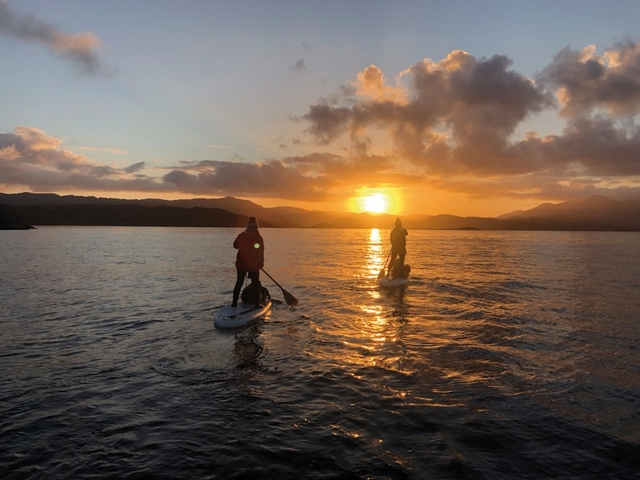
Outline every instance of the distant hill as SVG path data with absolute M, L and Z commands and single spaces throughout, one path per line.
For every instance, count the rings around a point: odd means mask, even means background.
M 23 220 L 13 206 L 11 207 L 0 205 L 0 230 L 23 230 L 35 228 Z
M 89 196 L 81 196 L 69 195 L 63 196 L 51 193 L 35 193 L 23 192 L 25 193 L 11 194 L 0 193 L 0 204 L 7 205 L 57 205 L 90 204 L 116 204 L 139 203 L 138 200 L 117 199 Z
M 75 225 L 108 226 L 183 226 L 206 227 L 245 227 L 249 217 L 214 208 L 209 209 L 199 207 L 189 208 L 162 206 L 153 207 L 140 205 L 124 204 L 75 204 L 73 205 L 19 205 L 11 207 L 17 214 L 28 223 L 35 225 Z M 262 222 L 261 227 L 274 227 L 269 222 Z
M 248 217 L 253 216 L 257 217 L 261 226 L 272 225 L 287 227 L 309 227 L 320 222 L 326 222 L 338 215 L 319 211 L 310 211 L 294 207 L 278 207 L 266 208 L 253 202 L 228 196 L 214 199 L 205 198 L 174 200 L 155 199 L 151 198 L 138 200 L 119 199 L 89 196 L 84 196 L 30 193 L 8 194 L 0 193 L 0 204 L 19 206 L 56 205 L 137 205 L 152 207 L 167 206 L 185 208 L 215 208 Z
M 521 218 L 505 219 L 482 217 L 462 217 L 444 214 L 432 216 L 422 220 L 409 217 L 403 220 L 403 226 L 409 230 L 418 229 L 447 230 L 530 230 L 553 231 L 594 231 L 627 230 L 632 229 L 606 224 L 601 224 L 585 221 L 572 221 L 542 218 L 534 218 L 527 219 Z M 391 215 L 375 215 L 362 213 L 348 215 L 328 223 L 315 224 L 313 228 L 371 228 L 392 229 L 396 217 Z
M 504 219 L 480 217 L 459 217 L 451 215 L 437 215 L 430 218 L 419 226 L 412 227 L 419 228 L 443 230 L 460 230 L 465 229 L 488 230 L 528 230 L 551 231 L 598 231 L 621 230 L 629 230 L 629 228 L 618 227 L 607 224 L 602 224 L 585 221 L 580 221 L 560 220 L 548 218 L 510 218 Z
M 540 219 L 553 220 L 559 222 L 586 222 L 599 225 L 605 225 L 615 229 L 640 229 L 640 199 L 626 200 L 614 200 L 597 194 L 582 201 L 570 201 L 557 204 L 546 203 L 525 211 L 520 210 L 502 215 L 498 219 Z
M 194 207 L 213 208 L 217 208 L 247 216 L 255 216 L 262 225 L 264 221 L 284 227 L 309 227 L 317 223 L 328 221 L 338 215 L 317 211 L 311 211 L 300 208 L 287 206 L 275 207 L 265 207 L 250 201 L 227 196 L 223 198 L 209 199 L 202 198 L 198 199 L 176 200 L 170 201 L 166 200 L 150 199 L 141 200 L 140 203 L 144 205 L 166 205 L 191 208 Z
M 341 214 L 334 212 L 311 211 L 289 206 L 266 208 L 250 201 L 229 197 L 210 199 L 206 198 L 177 200 L 152 199 L 132 200 L 68 195 L 23 193 L 17 194 L 0 194 L 0 205 L 11 206 L 13 218 L 21 218 L 20 224 L 35 225 L 128 225 L 235 226 L 244 227 L 249 216 L 256 216 L 263 227 L 366 228 L 392 229 L 397 216 L 386 214 L 358 213 Z M 557 204 L 544 204 L 527 211 L 518 210 L 495 218 L 487 217 L 462 217 L 451 215 L 410 215 L 402 217 L 403 225 L 409 229 L 461 229 L 496 230 L 553 230 L 640 231 L 640 199 L 635 200 L 617 201 L 601 196 L 594 196 L 582 201 L 574 201 Z
M 404 227 L 410 229 L 460 230 L 465 229 L 494 230 L 593 231 L 640 231 L 640 200 L 617 201 L 601 196 L 595 196 L 582 201 L 573 201 L 560 204 L 543 204 L 531 210 L 511 212 L 496 218 L 488 217 L 463 217 L 444 214 L 431 216 L 411 215 L 402 218 Z M 351 214 L 313 225 L 317 228 L 394 228 L 395 215 L 378 215 L 363 213 L 361 214 Z

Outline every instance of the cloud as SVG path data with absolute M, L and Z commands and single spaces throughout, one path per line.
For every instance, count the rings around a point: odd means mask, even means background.
M 86 157 L 62 148 L 63 141 L 35 128 L 22 126 L 15 128 L 16 133 L 0 133 L 0 185 L 26 188 L 35 191 L 52 191 L 70 189 L 105 191 L 143 191 L 158 192 L 167 191 L 166 187 L 155 179 L 144 175 L 130 175 L 143 169 L 144 162 L 140 162 L 124 169 L 117 168 L 95 162 Z
M 640 48 L 628 39 L 597 55 L 595 46 L 576 51 L 564 47 L 533 79 L 514 70 L 512 60 L 502 54 L 480 59 L 463 50 L 454 51 L 440 60 L 424 59 L 389 77 L 377 65 L 369 65 L 329 95 L 311 104 L 299 120 L 306 127 L 304 139 L 296 136 L 289 151 L 306 153 L 265 159 L 255 164 L 233 153 L 228 161 L 184 161 L 166 168 L 163 176 L 146 175 L 147 164 L 139 161 L 123 169 L 105 165 L 64 149 L 62 140 L 32 127 L 16 127 L 15 133 L 0 133 L 0 184 L 19 185 L 37 191 L 54 191 L 61 188 L 103 191 L 170 192 L 196 195 L 264 197 L 321 202 L 348 198 L 359 188 L 423 186 L 477 198 L 498 197 L 560 199 L 592 194 L 640 196 L 640 129 L 635 118 L 640 112 Z M 524 122 L 542 113 L 561 114 L 564 125 L 557 133 L 542 136 L 536 130 L 520 134 Z M 209 145 L 214 149 L 232 149 L 228 146 Z
M 536 175 L 534 176 L 517 176 L 494 178 L 459 177 L 451 178 L 435 178 L 426 183 L 427 187 L 456 194 L 462 194 L 469 198 L 478 200 L 500 196 L 515 199 L 536 199 L 543 201 L 550 199 L 581 200 L 594 195 L 611 196 L 613 191 L 618 199 L 629 198 L 638 198 L 640 194 L 640 181 L 624 183 L 617 181 L 604 181 L 599 178 L 576 178 L 569 180 L 558 180 L 556 176 Z
M 110 153 L 119 154 L 123 154 L 127 153 L 123 150 L 111 147 L 99 147 L 83 146 L 79 148 L 84 151 L 100 151 Z
M 281 160 L 285 164 L 294 167 L 304 174 L 314 176 L 322 175 L 332 179 L 333 185 L 342 185 L 346 188 L 352 189 L 354 185 L 388 185 L 399 186 L 417 184 L 424 178 L 420 175 L 412 175 L 395 171 L 395 162 L 392 157 L 381 155 L 372 155 L 368 153 L 366 145 L 361 144 L 347 157 L 329 153 L 316 153 L 302 156 L 287 157 Z
M 0 0 L 0 33 L 21 40 L 40 44 L 48 47 L 51 52 L 70 61 L 77 67 L 79 72 L 88 75 L 97 75 L 103 72 L 96 49 L 103 45 L 97 36 L 90 32 L 79 34 L 68 34 L 60 32 L 55 26 L 46 23 L 31 15 L 20 15 L 12 12 L 6 0 Z
M 200 162 L 186 163 L 166 174 L 162 179 L 164 183 L 182 192 L 200 195 L 216 195 L 231 194 L 239 196 L 251 196 L 284 198 L 294 200 L 320 201 L 330 199 L 331 195 L 328 190 L 335 185 L 335 181 L 326 176 L 315 177 L 304 175 L 295 168 L 288 168 L 283 162 L 276 160 L 259 163 L 238 163 L 234 162 L 205 160 Z
M 198 195 L 227 195 L 262 197 L 273 197 L 292 200 L 325 201 L 348 198 L 353 195 L 354 186 L 377 185 L 416 185 L 422 180 L 422 176 L 395 172 L 395 158 L 389 156 L 368 154 L 366 141 L 355 145 L 348 155 L 341 155 L 330 153 L 312 153 L 307 155 L 286 157 L 279 159 L 272 159 L 257 163 L 248 163 L 241 161 L 222 161 L 206 160 L 195 162 L 183 162 L 170 168 L 170 172 L 163 177 L 163 182 L 173 185 L 177 190 Z
M 293 66 L 289 68 L 289 70 L 298 71 L 298 72 L 302 72 L 307 70 L 307 67 L 304 59 L 302 58 L 298 60 L 297 60 Z
M 142 161 L 143 162 L 138 162 L 131 165 L 123 169 L 124 172 L 129 173 L 134 173 L 140 171 L 146 166 L 146 162 Z
M 232 149 L 235 147 L 231 146 L 221 146 L 210 144 L 212 145 L 208 145 L 207 148 L 223 150 L 228 149 Z
M 353 89 L 343 89 L 344 97 L 352 104 L 335 106 L 324 103 L 314 104 L 302 118 L 311 124 L 307 131 L 321 144 L 328 144 L 346 131 L 355 139 L 371 128 L 384 127 L 402 154 L 427 170 L 443 171 L 460 168 L 469 169 L 480 166 L 481 160 L 479 153 L 492 154 L 500 150 L 519 123 L 532 113 L 541 111 L 551 100 L 533 81 L 508 69 L 512 61 L 501 55 L 479 60 L 466 52 L 456 50 L 440 62 L 425 60 L 414 65 L 400 75 L 408 82 L 407 91 L 385 85 L 378 67 L 371 66 L 360 73 Z
M 292 200 L 321 201 L 349 198 L 353 194 L 354 184 L 417 184 L 422 177 L 395 173 L 393 157 L 369 155 L 365 144 L 357 144 L 348 156 L 322 153 L 268 160 L 258 163 L 248 163 L 236 155 L 232 161 L 187 161 L 165 168 L 169 172 L 160 177 L 145 174 L 146 162 L 138 162 L 122 168 L 105 165 L 64 149 L 62 140 L 35 128 L 22 126 L 15 128 L 15 133 L 0 133 L 0 186 L 19 186 L 33 191 L 88 190 L 111 192 L 126 191 L 157 193 L 167 192 L 209 196 L 226 195 L 279 198 Z
M 396 102 L 402 105 L 408 102 L 406 90 L 400 85 L 393 87 L 388 85 L 382 71 L 376 65 L 372 65 L 357 74 L 357 81 L 350 85 L 352 94 L 367 97 L 378 102 L 387 100 Z
M 340 87 L 339 91 L 313 104 L 299 120 L 307 123 L 306 132 L 320 145 L 327 146 L 345 137 L 352 145 L 366 141 L 370 151 L 393 148 L 397 168 L 404 163 L 425 174 L 433 186 L 445 189 L 463 185 L 466 193 L 480 192 L 484 195 L 536 195 L 551 188 L 535 189 L 536 182 L 553 180 L 562 189 L 583 188 L 584 184 L 612 186 L 611 180 L 640 176 L 640 130 L 632 118 L 640 112 L 640 46 L 628 40 L 606 51 L 600 58 L 592 47 L 579 52 L 564 48 L 536 78 L 529 78 L 513 70 L 511 59 L 502 55 L 479 59 L 461 50 L 452 52 L 439 62 L 426 58 L 396 75 L 395 85 L 390 85 L 378 67 L 371 65 L 356 75 L 356 80 Z M 559 108 L 567 123 L 561 133 L 542 138 L 535 132 L 530 132 L 523 138 L 514 138 L 518 127 L 526 120 L 546 111 L 554 111 Z
M 568 117 L 585 114 L 595 109 L 605 109 L 612 115 L 636 115 L 640 109 L 640 46 L 629 40 L 619 43 L 613 48 L 604 52 L 602 56 L 597 55 L 595 46 L 591 45 L 578 52 L 567 47 L 557 54 L 550 65 L 543 69 L 539 76 L 539 80 L 554 88 L 561 107 L 561 114 Z

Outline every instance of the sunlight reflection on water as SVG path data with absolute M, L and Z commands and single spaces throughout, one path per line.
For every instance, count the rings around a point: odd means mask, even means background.
M 638 235 L 552 232 L 409 232 L 407 262 L 414 267 L 407 288 L 380 291 L 376 281 L 389 253 L 388 230 L 322 230 L 264 229 L 267 271 L 301 302 L 294 308 L 287 307 L 277 286 L 262 277 L 277 303 L 265 321 L 238 331 L 221 331 L 211 325 L 214 308 L 229 301 L 235 278 L 233 239 L 237 229 L 89 228 L 50 227 L 30 232 L 3 232 L 0 256 L 0 358 L 1 466 L 12 478 L 83 477 L 99 464 L 105 476 L 122 477 L 144 471 L 151 475 L 296 478 L 376 476 L 390 478 L 455 477 L 460 471 L 470 478 L 544 477 L 544 472 L 586 478 L 614 473 L 619 479 L 638 469 L 638 419 L 640 336 L 638 332 L 640 243 Z

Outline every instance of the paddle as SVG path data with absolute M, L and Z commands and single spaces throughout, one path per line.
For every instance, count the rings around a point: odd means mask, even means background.
M 282 290 L 282 292 L 286 302 L 289 306 L 294 306 L 298 304 L 298 300 L 290 293 L 286 291 L 283 287 L 279 285 L 277 281 L 271 277 L 264 269 L 260 269 Z
M 242 311 L 235 313 L 236 314 L 226 316 L 226 318 L 235 318 L 236 316 L 251 312 L 252 311 L 256 309 L 256 307 L 252 307 L 252 308 Z
M 390 249 L 383 268 L 379 273 L 378 276 L 378 278 L 385 276 L 385 272 L 390 255 L 391 255 L 392 249 Z
M 229 304 L 224 304 L 220 305 L 204 309 L 206 311 L 216 309 L 218 309 L 228 305 Z

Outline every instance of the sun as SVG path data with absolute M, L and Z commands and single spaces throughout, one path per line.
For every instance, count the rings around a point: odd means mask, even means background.
M 383 213 L 387 211 L 388 205 L 388 201 L 387 196 L 381 193 L 374 193 L 360 198 L 360 202 L 363 210 L 368 212 L 375 213 Z
M 362 188 L 355 191 L 353 196 L 349 198 L 348 203 L 349 212 L 363 212 L 375 214 L 390 214 L 397 210 L 399 206 L 398 192 L 396 190 L 382 187 L 374 189 L 368 188 Z

